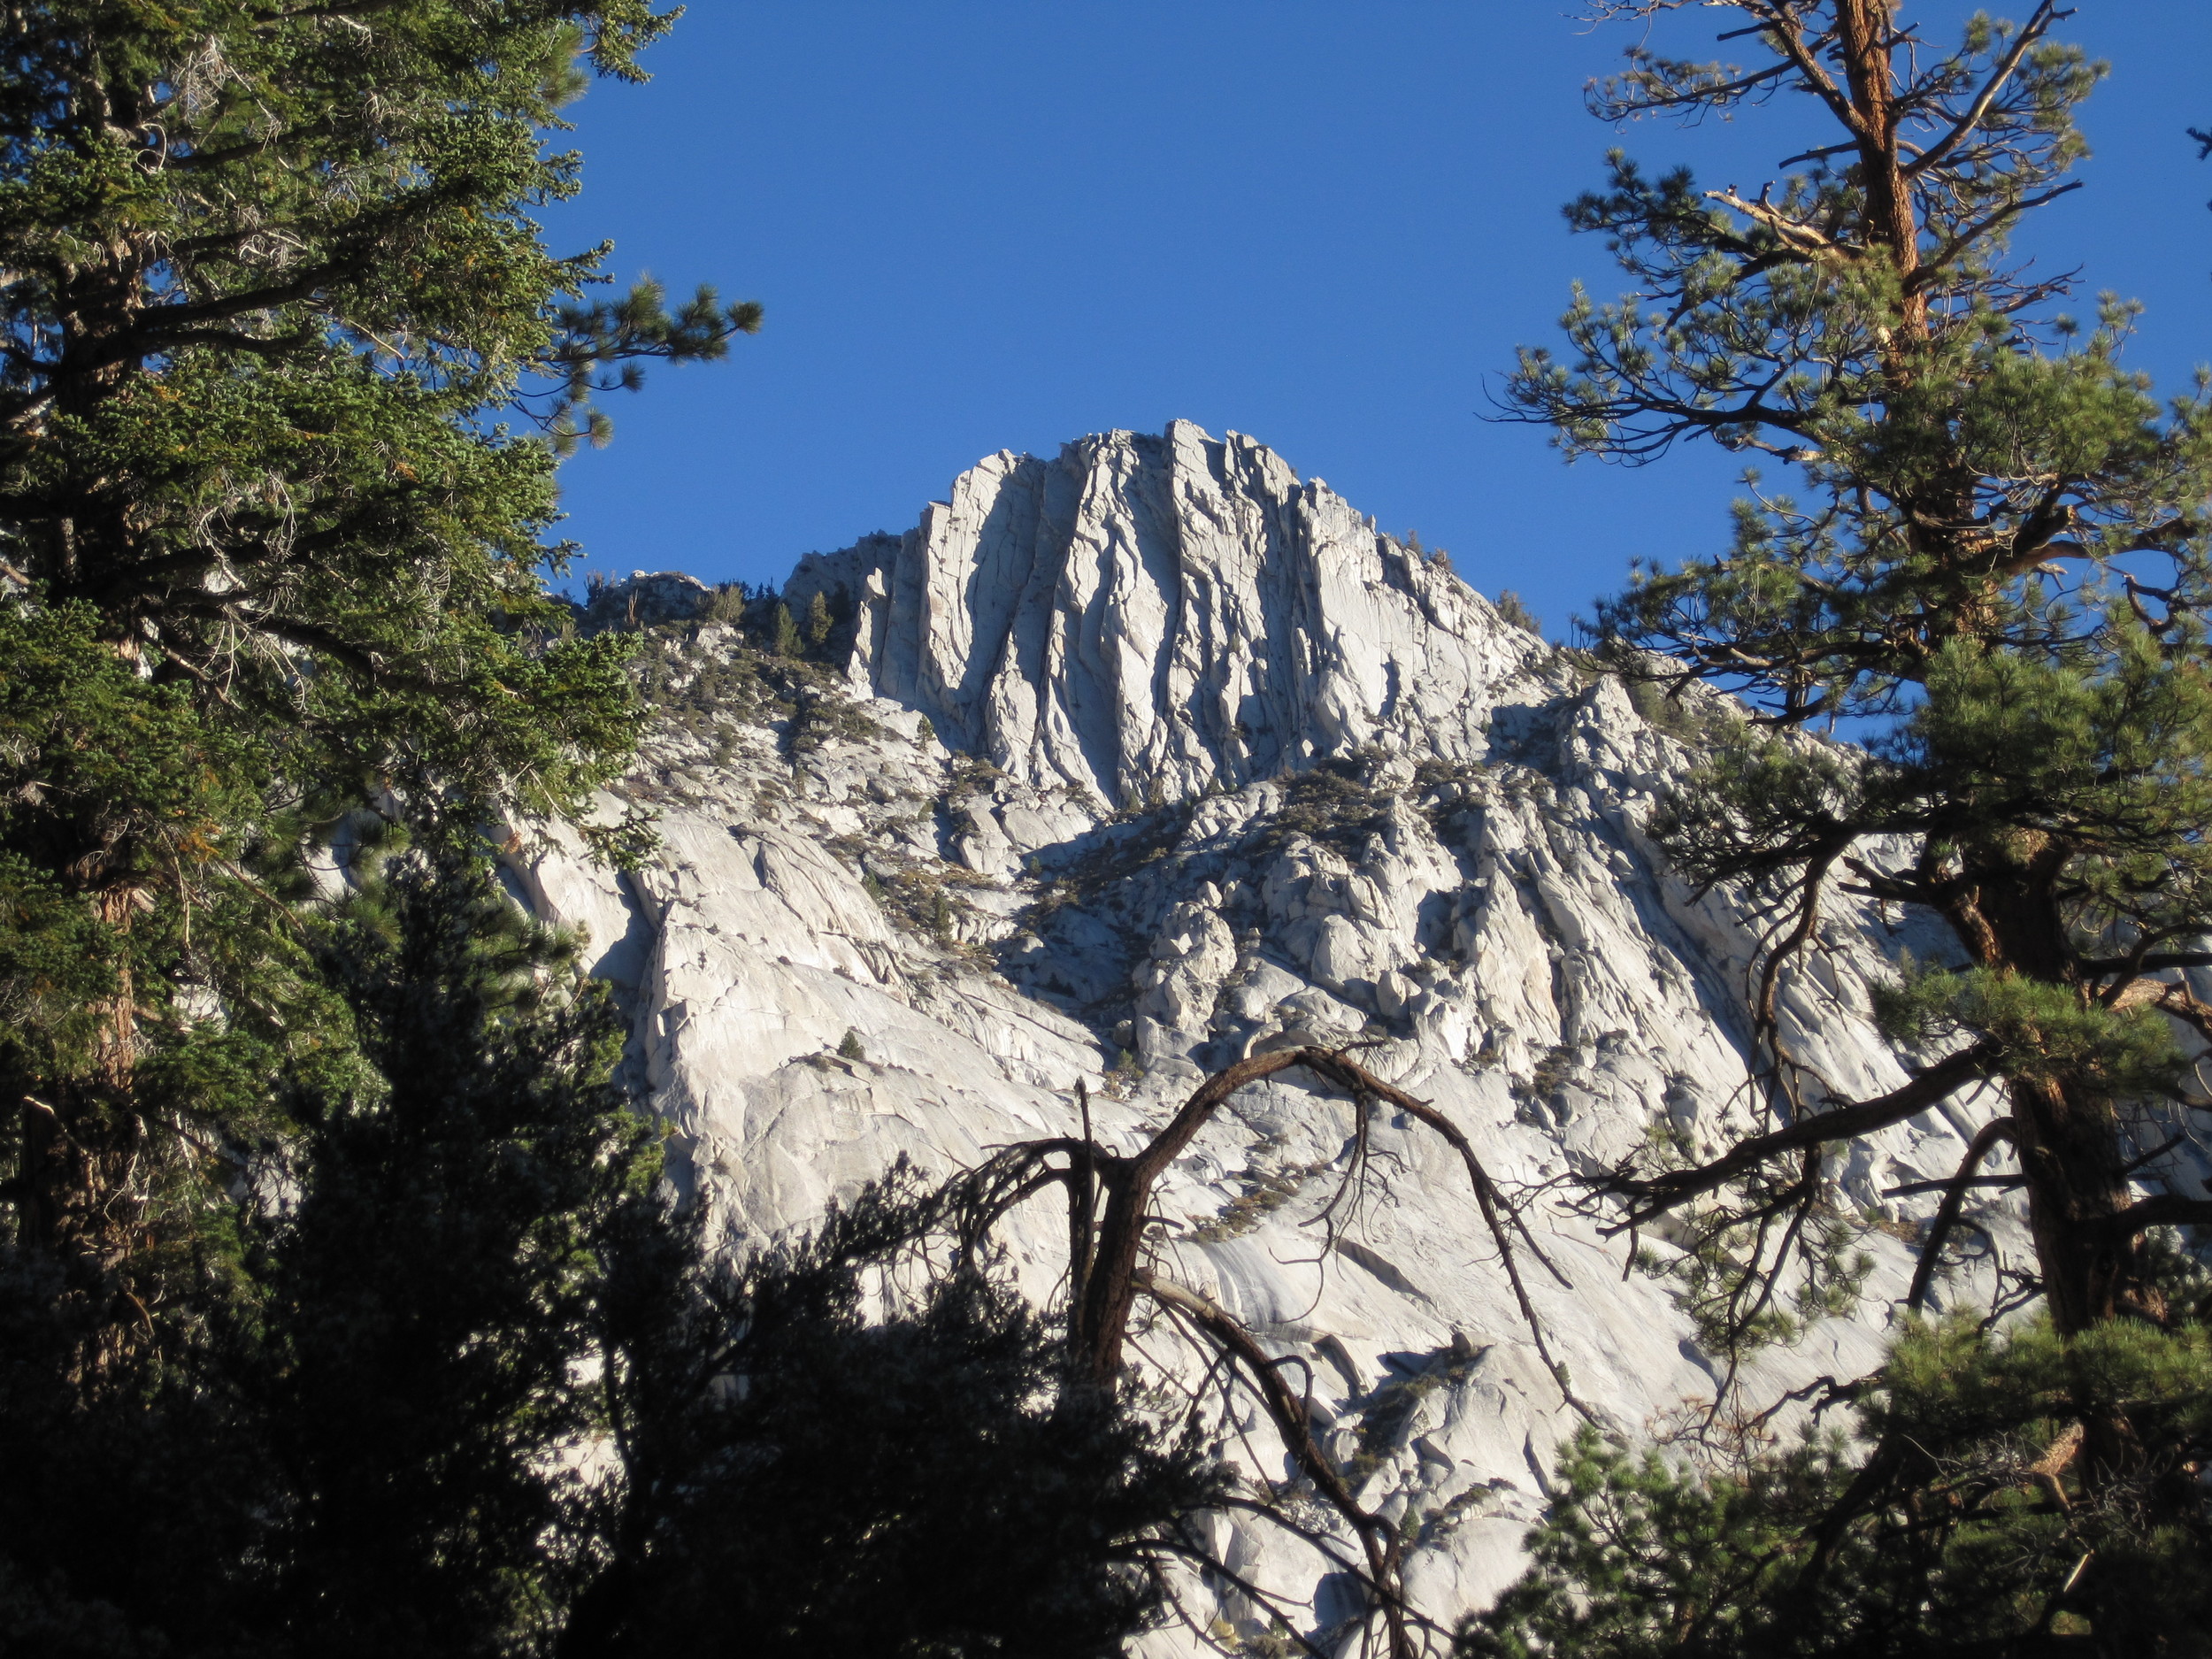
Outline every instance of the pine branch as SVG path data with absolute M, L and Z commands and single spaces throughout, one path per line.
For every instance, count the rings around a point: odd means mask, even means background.
M 1596 1190 L 1627 1201 L 1628 1217 L 1623 1226 L 1640 1225 L 1762 1168 L 1786 1153 L 1863 1136 L 1924 1111 L 1962 1087 L 1990 1075 L 1999 1054 L 1996 1043 L 1984 1040 L 1944 1058 L 1900 1088 L 1873 1100 L 1832 1108 L 1801 1118 L 1784 1128 L 1740 1143 L 1723 1157 L 1691 1169 L 1639 1178 L 1624 1170 L 1592 1179 Z

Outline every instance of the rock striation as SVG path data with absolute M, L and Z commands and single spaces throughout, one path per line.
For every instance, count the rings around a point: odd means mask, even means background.
M 658 721 L 639 766 L 609 803 L 657 812 L 661 849 L 631 876 L 594 865 L 558 831 L 512 855 L 517 891 L 545 918 L 580 928 L 634 1013 L 635 1087 L 665 1119 L 736 1249 L 799 1230 L 900 1154 L 943 1172 L 1017 1139 L 1072 1131 L 1082 1079 L 1102 1139 L 1133 1148 L 1208 1070 L 1295 1033 L 1371 1041 L 1370 1068 L 1450 1115 L 1528 1210 L 1567 1281 L 1533 1274 L 1531 1291 L 1579 1391 L 1614 1427 L 1645 1433 L 1716 1390 L 1715 1367 L 1660 1282 L 1624 1271 L 1629 1244 L 1543 1195 L 1664 1128 L 1709 1148 L 1752 1125 L 1744 994 L 1761 923 L 1727 895 L 1694 895 L 1668 871 L 1641 827 L 1724 709 L 1701 694 L 1659 703 L 1505 618 L 1439 558 L 1403 545 L 1262 445 L 1174 422 L 1162 437 L 1117 432 L 1078 441 L 1050 459 L 999 454 L 964 474 L 913 530 L 801 561 L 782 597 L 801 616 L 818 593 L 836 626 L 806 665 L 766 659 L 672 577 L 634 578 L 594 601 L 608 618 L 640 613 Z M 1246 1092 L 1179 1158 L 1161 1189 L 1163 1268 L 1232 1311 L 1308 1377 L 1332 1453 L 1412 1540 L 1407 1586 L 1430 1617 L 1450 1621 L 1513 1577 L 1570 1413 L 1532 1348 L 1455 1160 L 1417 1124 L 1376 1120 L 1364 1182 L 1340 1202 L 1356 1141 L 1351 1103 L 1288 1074 Z M 1892 1128 L 1834 1169 L 1876 1264 L 1862 1309 L 1762 1361 L 1746 1384 L 1755 1396 L 1871 1367 L 1912 1268 L 1907 1238 L 1935 1201 L 1885 1194 L 1952 1171 L 1983 1110 L 1969 1098 Z M 1780 987 L 1785 1029 L 1839 1097 L 1882 1093 L 1904 1075 L 1870 1023 L 1870 990 L 1900 949 L 1938 955 L 1942 943 L 1913 918 L 1842 907 Z M 1317 1645 L 1341 1640 L 1356 1601 L 1329 1560 L 1268 1524 L 1224 1515 L 1215 1542 L 1233 1571 L 1297 1606 Z M 1041 1206 L 1008 1239 L 1041 1296 L 1065 1268 L 1063 1219 Z M 1240 1401 L 1217 1414 L 1220 1451 L 1281 1481 L 1257 1408 Z M 1256 1609 L 1228 1587 L 1192 1585 L 1191 1615 L 1226 1640 L 1258 1641 Z M 1993 1210 L 1986 1271 L 2022 1240 Z M 1193 1632 L 1154 1637 L 1159 1654 L 1202 1651 Z M 1164 1330 L 1145 1346 L 1159 1364 L 1182 1364 Z
M 1158 438 L 1118 432 L 1071 443 L 1053 461 L 1002 452 L 974 467 L 902 537 L 874 536 L 841 553 L 803 559 L 785 591 L 795 611 L 822 590 L 856 611 L 846 670 L 855 688 L 925 712 L 949 742 L 1033 787 L 1071 787 L 1116 806 L 1147 805 L 1264 780 L 1374 743 L 1459 762 L 1479 759 L 1493 699 L 1548 650 L 1540 639 L 1511 627 L 1444 565 L 1384 535 L 1319 480 L 1303 480 L 1274 452 L 1235 433 L 1221 442 L 1179 420 Z

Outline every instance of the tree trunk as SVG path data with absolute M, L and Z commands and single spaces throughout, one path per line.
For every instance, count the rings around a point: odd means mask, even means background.
M 115 990 L 102 1007 L 89 1075 L 21 1082 L 14 1092 L 21 1140 L 18 1238 L 23 1254 L 59 1271 L 63 1295 L 87 1321 L 87 1335 L 77 1369 L 83 1375 L 124 1354 L 148 1323 L 147 1310 L 128 1290 L 124 1268 L 140 1240 L 145 1210 L 145 1125 L 133 1099 L 137 1041 L 135 986 L 126 961 Z M 138 897 L 136 888 L 120 884 L 98 894 L 93 902 L 100 917 L 119 935 L 127 935 Z
M 2156 1317 L 2155 1294 L 2144 1280 L 2137 1241 L 2112 1238 L 2101 1225 L 2131 1202 L 2116 1103 L 2062 1078 L 2020 1078 L 2010 1085 L 2011 1115 L 2029 1198 L 2030 1222 L 2051 1314 L 2061 1334 L 2071 1335 L 2119 1316 Z M 2055 889 L 2070 853 L 2063 842 L 2039 837 L 2003 849 L 1982 861 L 1961 887 L 1949 920 L 1970 956 L 1984 968 L 2078 990 L 2080 975 Z
M 2117 1236 L 2100 1225 L 2131 1202 L 2116 1102 L 2072 1080 L 2056 1077 L 2019 1077 L 2008 1086 L 2013 1137 L 2025 1179 L 2030 1225 L 2044 1297 L 2056 1333 L 2068 1339 L 2118 1317 L 2163 1318 L 2162 1301 L 2146 1277 L 2140 1243 L 2134 1235 Z M 1993 851 L 1958 887 L 1947 918 L 1972 959 L 1984 967 L 2078 990 L 2080 977 L 2055 888 L 2070 849 L 2054 840 L 2039 838 Z M 2085 1437 L 2081 1479 L 2093 1489 L 2139 1477 L 2146 1463 L 2142 1441 L 2126 1415 L 2081 1402 L 2079 1417 Z
M 2119 1317 L 2158 1317 L 2157 1297 L 2145 1280 L 2138 1240 L 2114 1237 L 2099 1224 L 2127 1207 L 2131 1200 L 2120 1146 L 2118 1122 L 2111 1104 L 2053 1081 L 2021 1079 L 2012 1086 L 2012 1116 L 2027 1185 L 2030 1222 L 2047 1298 L 2056 1330 L 2069 1337 Z
M 1890 6 L 1883 0 L 1837 0 L 1836 20 L 1850 103 L 1867 130 L 1857 134 L 1869 241 L 1887 250 L 1904 289 L 1903 330 L 1909 338 L 1924 337 L 1927 327 L 1927 303 L 1912 280 L 1919 264 L 1916 220 L 1909 184 L 1904 177 L 1898 142 L 1899 114 L 1890 45 Z

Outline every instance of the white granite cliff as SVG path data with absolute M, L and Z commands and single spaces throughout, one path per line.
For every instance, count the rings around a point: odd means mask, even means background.
M 714 1196 L 735 1246 L 800 1228 L 902 1152 L 941 1172 L 1018 1138 L 1072 1129 L 1079 1077 L 1096 1095 L 1101 1137 L 1128 1148 L 1210 1069 L 1280 1029 L 1376 1038 L 1371 1069 L 1452 1116 L 1502 1181 L 1541 1184 L 1617 1156 L 1666 1123 L 1709 1145 L 1750 1124 L 1742 1002 L 1755 930 L 1730 900 L 1691 900 L 1640 828 L 1712 703 L 1647 720 L 1622 683 L 1506 620 L 1441 562 L 1423 557 L 1253 441 L 1173 424 L 1163 438 L 1118 432 L 1078 442 L 1050 460 L 1000 454 L 964 474 L 913 531 L 802 561 L 784 595 L 802 618 L 818 592 L 834 618 L 823 689 L 779 701 L 733 630 L 655 577 L 647 648 L 664 718 L 622 794 L 658 811 L 662 849 L 634 878 L 595 868 L 562 839 L 516 856 L 515 879 L 540 914 L 589 930 L 594 957 L 635 1011 L 637 1082 Z M 1308 1365 L 1333 1452 L 1417 1539 L 1407 1585 L 1425 1613 L 1448 1622 L 1512 1577 L 1569 1413 L 1532 1351 L 1456 1163 L 1417 1125 L 1378 1123 L 1375 1172 L 1334 1250 L 1313 1225 L 1345 1168 L 1351 1108 L 1293 1073 L 1246 1092 L 1177 1164 L 1162 1191 L 1164 1265 Z M 1531 1275 L 1537 1304 L 1581 1392 L 1618 1428 L 1637 1433 L 1716 1386 L 1663 1285 L 1624 1271 L 1627 1242 L 1543 1202 L 1531 1213 L 1573 1286 Z M 1839 1095 L 1880 1094 L 1904 1075 L 1869 1023 L 1869 987 L 1901 944 L 1938 949 L 1907 919 L 1839 909 L 1782 993 L 1786 1031 Z M 1868 1302 L 1759 1366 L 1755 1393 L 1871 1366 L 1909 1274 L 1916 1199 L 1886 1202 Z M 1887 1188 L 1949 1174 L 1979 1111 L 1970 1099 L 1893 1128 L 1835 1166 L 1846 1203 L 1874 1211 Z M 1356 1604 L 1325 1560 L 1265 1524 L 1223 1517 L 1217 1541 L 1235 1571 L 1289 1597 L 1324 1645 Z M 1063 1219 L 1041 1204 L 1009 1236 L 1041 1291 L 1064 1265 Z M 1221 1425 L 1221 1450 L 1284 1479 L 1256 1410 Z M 1242 1597 L 1194 1586 L 1194 1610 L 1240 1639 L 1259 1631 Z M 1152 1651 L 1198 1652 L 1194 1636 L 1166 1631 Z
M 1449 573 L 1384 535 L 1318 479 L 1304 481 L 1274 452 L 1234 433 L 1220 442 L 1179 420 L 1161 439 L 1118 432 L 1072 443 L 1054 461 L 1001 453 L 972 468 L 905 537 L 874 536 L 841 553 L 803 559 L 785 590 L 795 609 L 818 590 L 843 595 L 858 608 L 849 671 L 856 688 L 926 712 L 944 739 L 1033 787 L 1070 786 L 1120 807 L 1246 786 L 1375 742 L 1455 763 L 1480 759 L 1494 702 L 1547 650 Z

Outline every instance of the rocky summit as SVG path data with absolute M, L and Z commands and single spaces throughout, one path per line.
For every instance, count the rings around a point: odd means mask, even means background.
M 510 873 L 537 914 L 588 933 L 589 955 L 634 1013 L 634 1078 L 736 1250 L 799 1231 L 901 1156 L 944 1174 L 1020 1140 L 1076 1132 L 1083 1081 L 1099 1139 L 1133 1150 L 1209 1072 L 1272 1042 L 1364 1043 L 1363 1064 L 1462 1128 L 1558 1269 L 1523 1268 L 1546 1337 L 1601 1423 L 1632 1436 L 1663 1432 L 1721 1383 L 1663 1282 L 1629 1267 L 1632 1242 L 1577 1208 L 1573 1179 L 1666 1130 L 1707 1150 L 1754 1125 L 1746 984 L 1763 922 L 1740 897 L 1689 892 L 1642 828 L 1729 708 L 1696 688 L 1669 700 L 1517 625 L 1463 580 L 1253 440 L 1172 423 L 1163 437 L 1118 432 L 1079 440 L 1051 459 L 1001 453 L 964 473 L 911 530 L 802 560 L 781 593 L 781 650 L 747 631 L 744 595 L 645 573 L 595 592 L 582 626 L 634 627 L 656 720 L 638 765 L 604 808 L 656 815 L 658 849 L 619 876 L 560 830 L 517 835 Z M 1402 1113 L 1356 1125 L 1352 1101 L 1294 1070 L 1242 1091 L 1175 1162 L 1159 1187 L 1156 1270 L 1236 1316 L 1309 1394 L 1330 1459 L 1409 1541 L 1405 1587 L 1426 1617 L 1448 1623 L 1516 1575 L 1560 1439 L 1578 1420 L 1539 1355 L 1453 1149 Z M 1882 1133 L 1832 1171 L 1875 1265 L 1858 1310 L 1760 1359 L 1741 1382 L 1749 1403 L 1875 1364 L 1934 1197 L 1885 1194 L 1953 1171 L 1984 1108 L 1966 1098 Z M 1870 991 L 1901 949 L 1941 952 L 1911 919 L 1839 902 L 1778 992 L 1783 1032 L 1837 1098 L 1883 1094 L 1905 1075 L 1870 1024 Z M 1340 1563 L 1356 1552 L 1318 1509 L 1319 1548 L 1262 1518 L 1225 1513 L 1211 1542 L 1237 1577 L 1287 1598 L 1325 1647 L 1358 1606 Z M 1189 1624 L 1148 1639 L 1161 1655 L 1259 1638 L 1252 1604 L 1222 1578 L 1184 1586 Z M 1067 1264 L 1066 1217 L 1048 1197 L 1015 1213 L 1004 1236 L 1026 1285 L 1048 1296 Z M 1294 1476 L 1256 1400 L 1236 1394 L 1209 1417 L 1219 1453 L 1272 1482 Z M 1162 1320 L 1135 1343 L 1155 1375 L 1197 1381 L 1200 1357 Z M 2023 1240 L 1991 1214 L 1985 1273 Z

